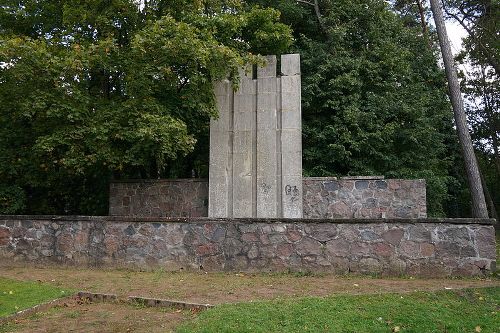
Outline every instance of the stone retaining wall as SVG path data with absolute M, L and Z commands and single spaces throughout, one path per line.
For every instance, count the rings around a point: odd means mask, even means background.
M 339 179 L 332 177 L 312 177 L 303 179 L 303 210 L 304 218 L 426 218 L 426 186 L 424 180 L 385 179 L 381 177 L 344 177 Z M 109 215 L 115 216 L 162 217 L 206 217 L 208 213 L 208 181 L 204 179 L 178 179 L 176 180 L 134 180 L 114 182 L 110 185 Z
M 426 204 L 426 185 L 425 180 L 390 179 L 386 180 L 382 177 L 344 177 L 339 179 L 328 177 L 312 177 L 303 179 L 303 204 L 304 218 L 423 218 L 427 217 Z
M 387 275 L 446 276 L 478 276 L 495 270 L 495 238 L 492 220 L 450 219 L 321 220 L 293 219 L 212 219 L 204 218 L 192 219 L 92 217 L 4 216 L 0 220 L 0 263 L 25 262 L 38 264 L 53 263 L 61 264 L 117 267 L 163 268 L 167 270 L 189 269 L 215 271 L 301 271 L 347 273 L 373 273 Z
M 115 181 L 110 184 L 109 211 L 109 215 L 116 216 L 144 216 L 167 217 L 206 217 L 208 214 L 208 179 L 166 179 L 164 180 L 141 180 Z

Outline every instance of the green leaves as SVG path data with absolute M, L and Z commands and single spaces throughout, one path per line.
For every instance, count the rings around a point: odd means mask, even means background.
M 35 194 L 29 197 L 27 211 L 42 212 L 80 212 L 100 206 L 101 197 L 93 193 L 93 188 L 106 188 L 110 175 L 156 177 L 170 164 L 194 150 L 199 136 L 207 129 L 210 118 L 217 115 L 213 93 L 213 81 L 235 76 L 238 68 L 248 62 L 258 62 L 255 52 L 283 52 L 292 42 L 290 28 L 278 22 L 279 14 L 274 10 L 246 8 L 238 1 L 148 1 L 148 6 L 141 10 L 133 0 L 101 1 L 71 1 L 61 0 L 56 7 L 35 1 L 9 1 L 0 10 L 0 63 L 0 105 L 0 155 L 4 161 L 0 167 L 0 184 L 13 184 L 18 189 Z M 66 188 L 70 185 L 82 189 L 81 196 L 88 195 L 97 201 L 87 203 L 87 209 L 75 204 Z M 50 200 L 61 200 L 62 204 L 45 202 L 38 195 L 45 191 L 51 191 Z M 16 211 L 24 209 L 19 205 Z

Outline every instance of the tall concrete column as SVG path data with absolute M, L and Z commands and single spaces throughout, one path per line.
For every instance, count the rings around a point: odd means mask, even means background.
M 212 119 L 210 123 L 210 155 L 209 178 L 209 208 L 208 213 L 209 217 L 232 217 L 232 207 L 233 203 L 232 192 L 233 183 L 232 185 L 233 176 L 232 172 L 233 160 L 233 91 L 231 83 L 227 80 L 223 80 L 215 85 L 215 95 L 219 113 L 218 119 Z
M 281 56 L 281 151 L 282 193 L 281 197 L 282 201 L 282 217 L 289 218 L 301 218 L 303 214 L 302 203 L 302 153 L 301 120 L 301 87 L 300 64 L 300 58 L 299 54 L 289 54 Z
M 257 160 L 257 217 L 278 217 L 277 193 L 279 192 L 277 179 L 281 176 L 278 175 L 277 146 L 277 134 L 278 129 L 277 118 L 277 93 L 276 60 L 276 56 L 268 56 L 266 66 L 257 68 L 257 150 L 256 154 Z
M 240 70 L 240 84 L 239 88 L 234 95 L 234 122 L 233 157 L 233 218 L 250 217 L 254 216 L 255 199 L 254 197 L 256 172 L 255 173 L 256 157 L 254 152 L 256 143 L 255 133 L 256 129 L 256 81 L 252 79 L 252 67 L 246 71 Z

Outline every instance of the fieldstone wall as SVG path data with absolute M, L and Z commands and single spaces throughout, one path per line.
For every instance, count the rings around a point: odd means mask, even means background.
M 137 216 L 174 217 L 203 217 L 208 215 L 208 179 L 167 179 L 165 180 L 141 180 L 115 181 L 110 184 L 109 211 L 109 215 L 116 216 Z
M 443 276 L 474 276 L 486 274 L 494 270 L 496 257 L 493 220 L 483 219 L 421 219 L 351 220 L 261 219 L 211 219 L 207 218 L 187 219 L 103 217 L 2 216 L 0 220 L 0 263 L 25 262 L 40 264 L 51 263 L 77 265 L 154 268 L 162 267 L 167 270 L 191 269 L 213 271 L 296 271 L 331 272 L 342 274 L 351 272 L 388 275 Z
M 304 218 L 423 218 L 427 217 L 426 202 L 426 185 L 425 180 L 391 179 L 386 180 L 382 177 L 344 177 L 339 179 L 328 177 L 312 177 L 303 179 L 303 200 Z
M 385 179 L 381 177 L 346 177 L 338 179 L 334 177 L 311 177 L 303 179 L 303 193 L 302 197 L 304 218 L 426 218 L 426 187 L 425 180 Z M 208 181 L 204 179 L 178 179 L 176 180 L 135 180 L 115 182 L 110 185 L 109 215 L 113 216 L 162 217 L 206 217 L 208 213 Z

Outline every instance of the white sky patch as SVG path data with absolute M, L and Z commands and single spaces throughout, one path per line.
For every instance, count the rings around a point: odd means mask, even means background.
M 453 55 L 456 56 L 462 49 L 462 39 L 467 37 L 467 32 L 457 22 L 453 21 L 447 21 L 446 26 L 448 34 L 448 38 L 449 38 Z M 467 66 L 457 64 L 459 69 L 467 71 Z

